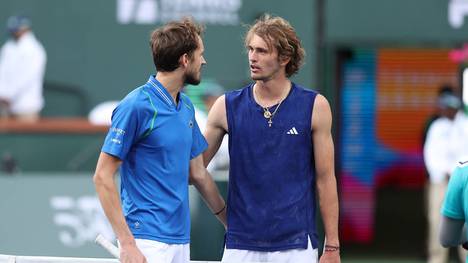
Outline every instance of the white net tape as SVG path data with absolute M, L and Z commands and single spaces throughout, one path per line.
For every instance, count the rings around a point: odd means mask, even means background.
M 26 256 L 0 255 L 0 263 L 116 263 L 120 262 L 116 259 L 92 258 L 84 258 L 62 257 L 44 257 Z M 191 263 L 220 263 L 217 261 L 191 261 Z

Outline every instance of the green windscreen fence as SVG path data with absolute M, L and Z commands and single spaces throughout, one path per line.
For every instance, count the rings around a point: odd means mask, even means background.
M 0 203 L 0 210 L 2 214 L 0 228 L 0 254 L 39 256 L 96 257 L 111 257 L 106 251 L 93 242 L 99 233 L 112 240 L 116 240 L 103 212 L 96 194 L 90 173 L 30 173 L 16 176 L 0 175 L 0 192 L 2 196 Z M 220 260 L 223 246 L 224 228 L 210 212 L 195 189 L 190 187 L 190 202 L 192 226 L 191 245 L 191 256 L 193 260 Z M 226 182 L 221 181 L 217 183 L 222 193 L 226 193 Z
M 312 87 L 314 78 L 314 6 L 313 1 L 299 0 L 291 4 L 286 1 L 206 0 L 183 1 L 179 0 L 99 0 L 64 1 L 58 0 L 17 0 L 0 2 L 0 31 L 10 14 L 24 14 L 31 17 L 33 30 L 46 49 L 48 57 L 46 73 L 46 103 L 44 114 L 48 116 L 70 116 L 83 115 L 100 102 L 111 100 L 119 100 L 133 89 L 145 83 L 149 76 L 155 72 L 148 43 L 151 30 L 167 21 L 178 19 L 185 15 L 191 16 L 206 26 L 204 36 L 206 65 L 203 70 L 203 76 L 218 82 L 227 90 L 236 89 L 250 81 L 247 56 L 243 43 L 243 37 L 246 27 L 265 12 L 285 17 L 296 28 L 308 55 L 304 67 L 295 79 L 305 86 Z M 7 34 L 0 34 L 0 42 L 6 40 Z

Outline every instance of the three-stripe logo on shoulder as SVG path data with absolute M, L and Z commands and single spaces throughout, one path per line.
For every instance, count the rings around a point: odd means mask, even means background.
M 299 134 L 296 129 L 297 128 L 293 127 L 287 132 L 287 134 L 292 135 L 298 135 Z

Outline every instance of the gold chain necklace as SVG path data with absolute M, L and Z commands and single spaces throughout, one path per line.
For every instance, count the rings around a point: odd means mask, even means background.
M 264 116 L 267 120 L 268 118 L 268 123 L 269 127 L 271 127 L 273 122 L 272 121 L 272 120 L 274 116 L 278 110 L 281 104 L 284 99 L 282 99 L 278 104 L 274 111 L 272 112 L 267 108 L 269 107 L 262 107 L 264 111 L 263 117 Z
M 279 108 L 281 104 L 287 96 L 285 98 L 281 99 L 278 103 L 278 104 L 273 112 L 270 112 L 269 108 L 267 107 L 262 107 L 264 111 L 263 115 L 264 117 L 264 118 L 268 119 L 268 126 L 271 127 L 273 122 L 272 120 Z M 254 88 L 254 93 L 256 93 L 255 90 Z M 258 98 L 259 98 L 258 94 L 257 97 Z

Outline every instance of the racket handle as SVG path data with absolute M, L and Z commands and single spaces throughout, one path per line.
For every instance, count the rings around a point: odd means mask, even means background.
M 101 246 L 113 256 L 118 259 L 120 258 L 120 253 L 119 248 L 118 248 L 103 236 L 100 234 L 96 237 L 95 242 L 96 243 Z

